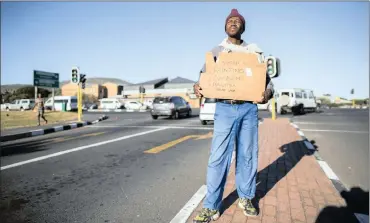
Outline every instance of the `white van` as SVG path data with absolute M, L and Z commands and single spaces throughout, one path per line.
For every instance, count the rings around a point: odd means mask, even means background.
M 124 103 L 119 100 L 120 99 L 112 98 L 104 98 L 100 100 L 100 108 L 103 109 L 120 109 L 124 108 Z
M 275 97 L 276 101 L 276 105 L 277 113 L 279 114 L 283 114 L 289 112 L 291 112 L 295 114 L 303 114 L 308 111 L 317 111 L 318 109 L 315 96 L 312 90 L 306 89 L 293 88 L 291 89 L 282 89 L 276 90 L 274 97 Z
M 66 105 L 66 110 L 69 111 L 76 111 L 78 107 L 77 100 L 77 96 L 55 96 L 54 99 L 54 104 L 56 112 L 57 111 L 62 111 L 63 109 L 63 103 L 67 104 Z M 45 103 L 45 105 L 44 105 L 46 109 L 52 109 L 53 99 L 53 98 L 49 98 Z

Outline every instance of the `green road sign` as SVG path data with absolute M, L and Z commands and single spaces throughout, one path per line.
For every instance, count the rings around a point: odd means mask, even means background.
M 34 70 L 34 86 L 41 87 L 55 88 L 59 88 L 59 74 L 57 73 L 46 72 L 42 71 L 38 71 Z

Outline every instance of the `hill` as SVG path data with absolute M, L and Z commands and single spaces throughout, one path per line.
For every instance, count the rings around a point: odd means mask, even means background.
M 106 78 L 94 77 L 92 78 L 87 78 L 87 80 L 86 82 L 90 84 L 103 84 L 108 82 L 115 83 L 121 85 L 128 85 L 132 84 L 128 82 L 121 79 L 115 78 Z M 60 86 L 62 86 L 69 83 L 70 81 L 71 80 L 66 80 L 61 82 Z

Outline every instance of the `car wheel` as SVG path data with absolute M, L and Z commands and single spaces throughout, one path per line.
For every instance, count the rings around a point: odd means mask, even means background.
M 203 125 L 207 125 L 207 121 L 203 120 L 201 120 L 201 124 Z
M 188 118 L 192 116 L 192 110 L 189 110 L 187 114 L 187 116 Z
M 152 115 L 152 119 L 156 120 L 157 118 L 158 120 L 158 116 L 154 115 Z
M 305 113 L 304 108 L 303 104 L 302 106 L 301 104 L 299 111 L 300 114 L 304 114 Z
M 173 119 L 179 119 L 179 113 L 180 112 L 176 111 L 173 117 Z
M 21 106 L 20 111 L 24 111 L 26 110 L 22 107 Z

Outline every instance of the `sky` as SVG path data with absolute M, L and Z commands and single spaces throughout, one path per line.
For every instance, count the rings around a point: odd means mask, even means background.
M 281 76 L 273 79 L 275 88 L 304 88 L 314 90 L 317 96 L 328 93 L 337 96 L 349 98 L 362 98 L 369 97 L 369 2 L 278 2 L 274 3 L 262 2 L 257 3 L 247 2 L 214 3 L 200 2 L 191 3 L 169 2 L 154 3 L 142 2 L 133 3 L 123 2 L 1 2 L 1 84 L 33 84 L 33 69 L 59 73 L 61 82 L 70 79 L 72 66 L 78 65 L 81 71 L 89 77 L 107 77 L 118 78 L 134 83 L 165 77 L 174 78 L 178 76 L 194 80 L 198 80 L 199 72 L 205 61 L 205 53 L 220 43 L 226 36 L 224 30 L 225 20 L 232 8 L 236 8 L 246 19 L 246 30 L 242 38 L 248 43 L 255 43 L 264 51 L 265 55 L 274 55 L 281 60 Z M 351 88 L 355 88 L 355 95 L 350 95 Z

